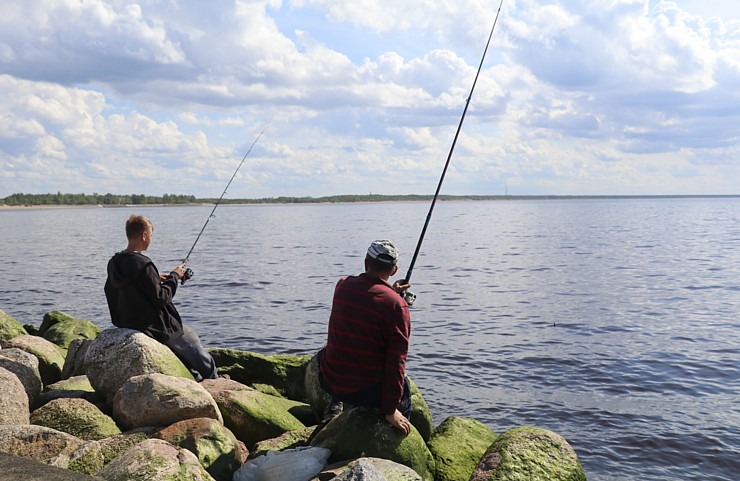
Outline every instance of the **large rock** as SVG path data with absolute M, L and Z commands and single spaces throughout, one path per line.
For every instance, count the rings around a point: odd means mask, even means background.
M 87 369 L 85 363 L 85 357 L 88 350 L 93 341 L 88 339 L 78 338 L 72 340 L 68 346 L 62 373 L 62 379 L 66 379 L 82 375 L 86 375 Z
M 156 373 L 135 376 L 127 380 L 115 395 L 112 405 L 114 418 L 124 429 L 131 429 L 148 426 L 168 426 L 176 422 L 192 418 L 207 417 L 223 422 L 223 419 L 216 403 L 210 394 L 194 380 L 185 379 Z
M 100 332 L 100 328 L 90 321 L 76 318 L 58 310 L 54 310 L 45 314 L 38 334 L 53 343 L 63 348 L 67 349 L 72 340 L 80 338 L 89 339 L 95 339 Z
M 30 410 L 28 396 L 22 383 L 14 373 L 0 366 L 0 425 L 29 424 Z
M 329 394 L 321 388 L 319 380 L 319 374 L 320 370 L 316 354 L 314 355 L 306 366 L 304 377 L 304 383 L 305 401 L 310 404 L 317 418 L 321 419 L 326 408 L 330 404 L 331 398 Z
M 472 418 L 456 417 L 452 416 L 446 419 L 435 429 L 428 443 L 429 450 L 435 460 L 436 470 L 435 481 L 449 481 L 468 480 L 486 451 L 496 438 L 496 434 L 486 425 Z
M 196 455 L 200 463 L 216 481 L 231 481 L 233 473 L 242 465 L 242 450 L 241 445 L 233 434 L 218 421 L 208 418 L 197 418 L 178 422 L 158 432 L 154 437 L 168 442 L 173 445 L 187 449 Z
M 219 368 L 219 372 L 227 374 L 234 380 L 246 385 L 265 384 L 273 386 L 285 397 L 303 402 L 307 402 L 304 387 L 304 382 L 306 367 L 311 359 L 309 355 L 266 355 L 244 351 L 222 348 L 208 349 Z
M 428 442 L 434 428 L 432 414 L 428 406 L 416 384 L 409 378 L 411 398 L 411 404 L 412 408 L 409 421 L 411 422 L 425 441 Z
M 0 453 L 0 481 L 100 481 L 100 478 L 95 478 L 90 476 L 77 473 L 69 470 L 47 465 L 37 461 L 8 454 Z
M 21 323 L 0 309 L 0 343 L 4 343 L 9 340 L 22 335 L 28 335 L 28 332 L 23 327 Z
M 248 454 L 250 459 L 275 451 L 282 451 L 288 449 L 292 449 L 307 446 L 308 442 L 316 427 L 312 426 L 297 430 L 287 432 L 275 438 L 269 439 L 256 443 L 253 450 Z
M 376 408 L 357 407 L 345 411 L 328 423 L 311 441 L 311 445 L 327 448 L 332 451 L 331 461 L 333 462 L 365 456 L 388 459 L 412 468 L 416 472 L 426 481 L 433 480 L 435 471 L 434 460 L 423 439 L 416 429 L 412 427 L 411 432 L 406 435 L 389 424 Z
M 0 426 L 0 452 L 35 460 L 47 464 L 85 474 L 95 474 L 102 468 L 103 458 L 99 445 L 95 442 L 85 441 L 74 436 L 49 428 L 33 425 L 14 425 L 12 426 Z
M 154 437 L 161 428 L 155 427 L 149 427 L 145 428 L 141 428 L 129 431 L 106 438 L 97 442 L 101 449 L 103 456 L 104 464 L 106 465 L 121 454 L 134 446 Z
M 147 374 L 158 373 L 193 380 L 192 374 L 170 349 L 166 346 L 140 332 L 128 329 L 112 328 L 103 331 L 92 343 L 87 350 L 84 363 L 87 367 L 87 375 L 94 389 L 110 402 L 125 381 L 134 376 Z
M 0 350 L 0 366 L 15 374 L 23 385 L 29 400 L 29 404 L 32 409 L 35 405 L 42 388 L 42 382 L 39 370 L 39 362 L 37 357 L 25 351 L 14 348 Z
M 286 432 L 306 428 L 302 422 L 290 413 L 290 409 L 301 405 L 299 403 L 273 396 L 245 387 L 238 383 L 233 383 L 235 390 L 211 390 L 215 400 L 223 416 L 224 423 L 235 435 L 238 439 L 244 442 L 250 451 L 257 442 L 277 437 Z
M 44 385 L 56 382 L 61 379 L 61 374 L 64 363 L 64 357 L 60 348 L 49 341 L 41 337 L 30 335 L 24 335 L 13 338 L 5 343 L 5 348 L 17 348 L 25 351 L 37 357 L 39 362 L 39 371 Z
M 574 481 L 586 481 L 586 477 L 575 452 L 565 439 L 553 432 L 535 427 L 521 427 L 504 432 L 490 446 L 471 476 L 469 481 L 522 480 Z
M 121 433 L 115 422 L 91 403 L 83 399 L 69 398 L 70 399 L 59 398 L 51 401 L 32 413 L 30 418 L 31 424 L 52 428 L 86 440 L 100 440 Z
M 215 481 L 200 464 L 196 456 L 187 449 L 176 447 L 162 440 L 156 439 L 149 439 L 132 447 L 110 462 L 98 475 L 107 481 Z
M 81 375 L 62 380 L 46 386 L 40 395 L 34 409 L 38 409 L 54 399 L 61 399 L 74 398 L 83 399 L 95 405 L 99 408 L 103 408 L 103 400 L 94 390 L 86 375 Z
M 337 467 L 331 467 L 321 473 L 319 479 L 330 479 L 323 476 L 329 473 L 336 473 L 336 477 L 330 478 L 334 481 L 423 481 L 420 475 L 410 468 L 395 462 L 379 458 L 363 457 Z

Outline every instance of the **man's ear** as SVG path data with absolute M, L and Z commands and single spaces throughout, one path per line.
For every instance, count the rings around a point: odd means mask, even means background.
M 392 276 L 396 274 L 398 270 L 398 266 L 396 265 L 394 265 L 392 270 L 390 276 Z

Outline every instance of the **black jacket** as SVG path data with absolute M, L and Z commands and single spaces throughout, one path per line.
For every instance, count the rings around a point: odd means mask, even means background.
M 107 268 L 108 276 L 104 289 L 113 324 L 118 327 L 128 328 L 138 330 L 161 342 L 165 343 L 182 335 L 182 320 L 172 301 L 178 287 L 178 275 L 172 275 L 161 281 L 159 272 L 151 260 L 143 254 L 123 251 L 116 254 L 109 260 Z

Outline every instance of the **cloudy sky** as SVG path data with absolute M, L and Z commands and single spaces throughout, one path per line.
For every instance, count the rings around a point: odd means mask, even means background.
M 354 194 L 431 194 L 435 190 L 501 0 L 248 0 L 244 1 L 108 0 L 0 0 L 0 198 L 19 192 L 191 194 L 201 197 L 218 197 L 253 141 L 264 131 L 226 194 L 230 198 Z M 740 194 L 740 2 L 733 0 L 505 0 L 442 191 L 447 194 Z

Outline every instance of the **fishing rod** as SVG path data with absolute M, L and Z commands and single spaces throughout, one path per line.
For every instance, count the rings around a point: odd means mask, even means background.
M 214 214 L 216 209 L 220 204 L 229 187 L 243 164 L 255 145 L 266 130 L 266 128 L 260 132 L 251 145 L 234 172 L 221 195 L 216 202 L 194 242 L 184 259 L 182 261 L 182 265 L 188 262 L 189 258 L 207 226 L 211 218 L 215 217 Z M 191 268 L 185 268 L 185 274 L 181 280 L 183 284 L 195 274 Z
M 413 270 L 426 232 L 447 171 L 470 103 L 479 76 L 497 23 L 501 10 L 503 4 L 503 0 L 501 0 L 484 50 L 468 97 L 455 134 L 440 178 L 416 247 L 405 278 L 403 283 L 409 284 Z M 407 290 L 401 294 L 410 306 L 416 300 L 416 295 Z

